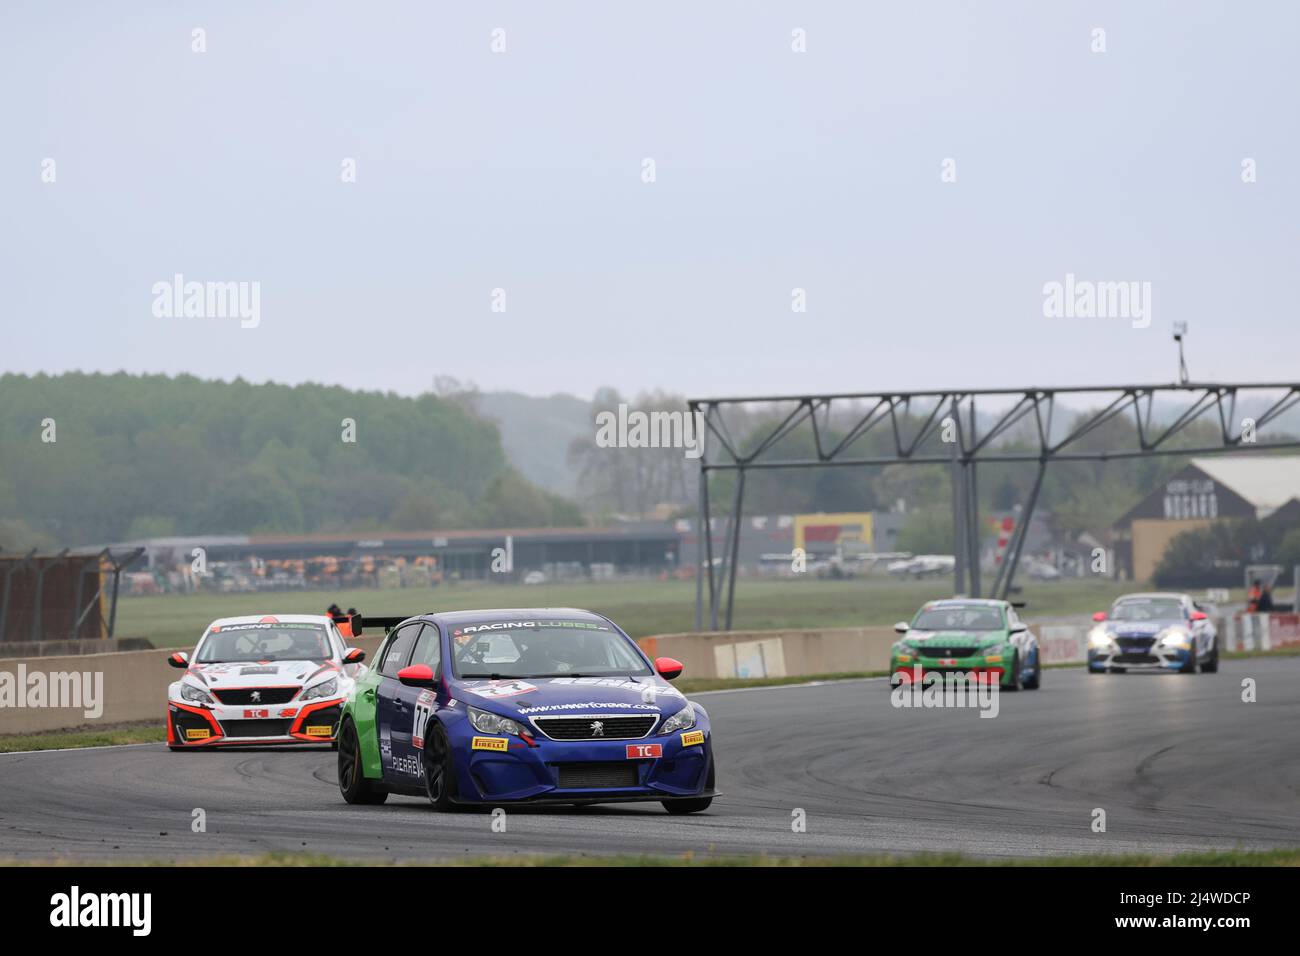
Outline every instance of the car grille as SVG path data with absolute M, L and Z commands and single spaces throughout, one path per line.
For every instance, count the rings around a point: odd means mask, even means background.
M 565 763 L 553 765 L 558 772 L 558 788 L 563 789 L 601 789 L 634 787 L 638 785 L 636 764 L 632 762 L 601 762 Z
M 1121 650 L 1125 652 L 1139 652 L 1144 653 L 1148 652 L 1154 643 L 1154 637 L 1141 637 L 1137 638 L 1123 637 L 1118 637 L 1117 643 Z
M 227 737 L 238 738 L 284 736 L 288 734 L 292 721 L 288 719 L 235 719 L 222 721 L 221 726 Z
M 657 719 L 654 715 L 629 716 L 555 717 L 542 717 L 534 718 L 536 725 L 548 737 L 555 740 L 568 740 L 637 739 L 647 736 Z
M 1112 659 L 1112 663 L 1123 664 L 1138 664 L 1155 663 L 1159 662 L 1159 658 L 1151 654 L 1135 652 L 1122 652 Z
M 227 705 L 274 705 L 287 703 L 297 694 L 300 688 L 296 686 L 286 687 L 236 688 L 225 688 L 212 691 L 220 703 Z M 257 699 L 252 698 L 254 694 L 258 695 Z
M 919 648 L 920 656 L 926 658 L 963 658 L 979 654 L 979 648 L 971 647 L 945 647 L 924 645 Z

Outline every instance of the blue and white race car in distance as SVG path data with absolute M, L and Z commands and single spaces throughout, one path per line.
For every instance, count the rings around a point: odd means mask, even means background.
M 708 714 L 667 682 L 682 672 L 682 664 L 664 656 L 652 661 L 626 633 L 603 616 L 577 609 L 523 609 L 429 613 L 397 623 L 377 652 L 375 665 L 345 703 L 340 727 L 338 777 L 343 798 L 350 804 L 382 804 L 391 793 L 425 797 L 440 811 L 462 804 L 581 804 L 656 800 L 674 815 L 706 810 L 715 795 L 715 767 Z
M 1120 596 L 1108 612 L 1099 612 L 1093 615 L 1095 623 L 1088 637 L 1088 673 L 1139 671 L 1172 671 L 1182 673 L 1195 673 L 1198 667 L 1204 672 L 1211 673 L 1218 670 L 1219 650 L 1215 625 L 1189 595 L 1177 593 L 1141 593 Z

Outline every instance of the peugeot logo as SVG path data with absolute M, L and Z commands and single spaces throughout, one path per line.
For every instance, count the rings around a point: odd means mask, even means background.
M 260 691 L 253 691 L 250 696 L 251 702 L 257 703 L 261 701 L 261 696 Z
M 604 732 L 604 726 L 602 721 L 593 721 L 590 726 L 590 730 L 593 737 L 603 736 Z

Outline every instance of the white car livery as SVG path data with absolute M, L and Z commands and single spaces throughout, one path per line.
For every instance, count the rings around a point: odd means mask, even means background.
M 336 623 L 326 615 L 254 615 L 218 619 L 208 627 L 191 657 L 180 651 L 169 656 L 169 664 L 186 672 L 168 688 L 167 743 L 172 750 L 229 745 L 300 743 L 334 744 L 343 703 L 364 671 L 364 651 L 348 647 Z

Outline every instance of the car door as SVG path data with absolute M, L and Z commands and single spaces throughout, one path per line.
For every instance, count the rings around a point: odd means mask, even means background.
M 378 726 L 381 763 L 385 777 L 410 782 L 413 776 L 409 768 L 398 763 L 400 753 L 409 752 L 409 745 L 403 750 L 397 745 L 397 735 L 404 732 L 409 740 L 409 727 L 410 715 L 405 713 L 406 705 L 400 693 L 403 686 L 397 679 L 398 672 L 404 667 L 417 637 L 424 625 L 418 621 L 400 627 L 389 642 L 378 668 L 380 677 L 376 693 L 376 714 Z
M 396 766 L 414 768 L 414 775 L 418 776 L 423 770 L 422 753 L 425 744 L 424 737 L 429 719 L 436 709 L 438 703 L 435 689 L 405 686 L 398 682 L 398 696 L 402 706 L 398 717 L 406 722 L 393 728 L 392 739 Z M 426 664 L 437 678 L 441 673 L 441 643 L 439 627 L 426 622 L 416 638 L 407 666 Z

